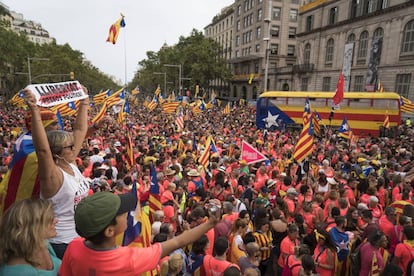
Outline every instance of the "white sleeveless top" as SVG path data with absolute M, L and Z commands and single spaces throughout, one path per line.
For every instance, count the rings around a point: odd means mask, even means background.
M 48 240 L 52 243 L 64 243 L 68 244 L 73 239 L 78 236 L 75 229 L 74 212 L 77 205 L 82 199 L 88 195 L 89 185 L 75 164 L 70 164 L 75 176 L 70 175 L 61 169 L 63 176 L 63 184 L 57 193 L 52 197 L 48 199 L 52 202 L 55 216 L 58 221 L 56 226 L 57 236 Z

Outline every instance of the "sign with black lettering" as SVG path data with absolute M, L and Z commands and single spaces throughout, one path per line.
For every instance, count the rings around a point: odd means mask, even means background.
M 73 102 L 76 100 L 84 99 L 88 97 L 84 92 L 81 85 L 78 81 L 70 81 L 66 82 L 55 83 L 39 84 L 34 84 L 28 85 L 25 89 L 31 90 L 34 94 L 37 100 L 37 105 L 44 107 L 49 107 L 64 103 Z

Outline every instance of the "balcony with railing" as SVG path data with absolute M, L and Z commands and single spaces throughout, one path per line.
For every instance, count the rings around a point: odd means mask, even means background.
M 314 71 L 314 64 L 310 63 L 308 64 L 298 64 L 293 66 L 293 73 L 309 73 Z

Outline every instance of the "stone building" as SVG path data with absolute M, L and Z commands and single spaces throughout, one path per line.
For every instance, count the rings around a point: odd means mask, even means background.
M 342 70 L 345 81 L 345 91 L 376 91 L 382 84 L 384 91 L 394 91 L 412 100 L 414 96 L 414 88 L 412 84 L 414 72 L 414 1 L 404 0 L 317 0 L 315 1 L 308 1 L 300 7 L 299 14 L 300 18 L 297 37 L 298 52 L 297 67 L 302 67 L 310 70 L 303 70 L 294 74 L 295 84 L 292 90 L 313 91 L 335 91 L 339 75 Z
M 227 11 L 214 19 L 205 29 L 206 36 L 218 41 L 222 46 L 233 73 L 233 78 L 226 88 L 222 88 L 222 94 L 231 98 L 255 99 L 264 89 L 271 90 L 290 90 L 293 85 L 293 79 L 292 74 L 296 60 L 297 49 L 296 44 L 296 35 L 298 24 L 299 0 L 236 0 Z M 267 74 L 267 83 L 264 82 Z

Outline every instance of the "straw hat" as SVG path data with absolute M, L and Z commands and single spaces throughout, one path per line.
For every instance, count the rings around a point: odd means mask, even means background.
M 174 172 L 176 171 L 168 168 L 167 168 L 164 173 L 165 176 L 175 175 L 176 172 Z
M 188 176 L 192 176 L 195 177 L 200 176 L 199 172 L 195 169 L 191 169 L 187 174 Z

